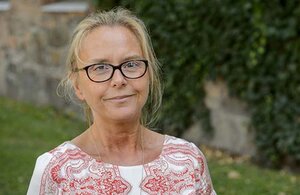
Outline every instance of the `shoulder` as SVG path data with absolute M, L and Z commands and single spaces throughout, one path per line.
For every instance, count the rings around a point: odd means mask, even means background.
M 177 148 L 177 150 L 185 150 L 192 153 L 196 155 L 203 155 L 199 148 L 193 143 L 181 138 L 173 137 L 175 136 L 165 135 L 165 142 L 164 144 L 166 148 Z
M 30 182 L 27 194 L 35 194 L 40 191 L 44 184 L 45 179 L 45 176 L 47 176 L 46 172 L 47 168 L 49 165 L 53 160 L 57 154 L 57 153 L 61 153 L 66 150 L 67 147 L 69 147 L 71 146 L 68 146 L 68 142 L 66 142 L 58 146 L 52 150 L 41 155 L 37 158 L 32 176 Z
M 195 162 L 193 163 L 204 165 L 206 160 L 205 157 L 199 148 L 193 143 L 183 139 L 172 136 L 166 135 L 164 146 L 164 150 L 163 148 L 165 154 L 170 155 L 176 156 L 179 158 L 183 158 L 185 157 L 190 159 Z
M 65 142 L 60 145 L 49 151 L 42 154 L 37 158 L 34 171 L 40 171 L 45 169 L 50 162 L 56 161 L 62 157 L 64 155 L 69 155 L 73 152 L 71 151 L 78 151 L 79 149 L 74 145 L 69 142 Z
M 47 164 L 52 161 L 59 158 L 63 155 L 68 155 L 72 152 L 70 151 L 79 150 L 77 147 L 69 142 L 65 142 L 63 143 L 49 151 L 44 153 L 39 156 L 38 157 L 36 162 L 36 166 L 42 164 L 44 165 Z
M 47 164 L 56 157 L 63 153 L 64 153 L 69 149 L 74 148 L 73 145 L 68 142 L 65 142 L 60 145 L 49 151 L 44 153 L 39 156 L 38 157 L 36 161 L 36 167 L 41 165 L 45 165 Z
M 164 157 L 170 166 L 177 170 L 188 169 L 190 174 L 194 175 L 195 187 L 197 194 L 215 194 L 211 180 L 208 168 L 205 157 L 199 148 L 193 143 L 180 138 L 178 138 L 171 136 L 166 136 L 164 151 Z M 178 166 L 175 168 L 173 167 Z
M 79 159 L 88 159 L 87 154 L 81 151 L 78 147 L 74 145 L 70 142 L 65 142 L 53 149 L 41 155 L 37 158 L 34 170 L 31 179 L 28 190 L 28 194 L 35 194 L 39 191 L 42 194 L 55 192 L 57 188 L 56 185 L 61 182 L 62 178 L 59 177 L 64 175 L 62 174 L 65 173 L 69 166 Z
M 45 174 L 50 171 L 54 167 L 60 167 L 67 166 L 71 161 L 75 160 L 88 158 L 89 156 L 85 153 L 79 148 L 75 145 L 68 141 L 67 141 L 47 152 L 38 157 L 37 160 L 36 166 L 42 163 L 45 167 Z

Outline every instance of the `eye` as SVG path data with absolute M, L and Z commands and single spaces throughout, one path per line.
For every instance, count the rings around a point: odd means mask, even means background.
M 134 69 L 139 67 L 140 65 L 139 61 L 131 61 L 127 62 L 126 64 L 124 64 L 123 68 L 128 69 Z
M 112 68 L 108 65 L 106 64 L 96 64 L 92 66 L 89 68 L 89 73 L 94 74 L 104 74 L 110 72 Z
M 97 65 L 95 68 L 98 70 L 103 70 L 108 69 L 109 66 L 101 64 L 102 65 Z

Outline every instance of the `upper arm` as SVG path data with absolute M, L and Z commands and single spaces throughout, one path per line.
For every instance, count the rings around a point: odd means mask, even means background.
M 212 195 L 216 194 L 214 190 L 210 175 L 206 159 L 205 157 L 198 147 L 193 144 L 197 151 L 197 158 L 196 177 L 196 183 L 197 193 L 202 194 Z
M 40 192 L 41 185 L 43 176 L 45 172 L 45 170 L 52 156 L 51 154 L 47 153 L 45 153 L 37 158 L 33 173 L 31 178 L 27 193 L 27 195 L 32 195 L 39 194 Z

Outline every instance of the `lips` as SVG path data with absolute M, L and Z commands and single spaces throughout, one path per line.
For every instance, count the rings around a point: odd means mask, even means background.
M 130 97 L 134 95 L 134 94 L 130 95 L 126 95 L 116 96 L 109 98 L 103 99 L 106 100 L 113 100 L 118 101 L 125 100 L 125 99 Z

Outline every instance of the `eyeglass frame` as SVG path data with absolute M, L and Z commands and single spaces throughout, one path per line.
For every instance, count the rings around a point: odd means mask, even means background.
M 136 60 L 130 60 L 120 63 L 122 64 L 116 65 L 117 66 L 111 64 L 105 63 L 96 63 L 89 65 L 86 66 L 82 68 L 77 68 L 73 69 L 74 72 L 78 72 L 84 70 L 85 70 L 87 77 L 93 82 L 100 83 L 105 82 L 111 79 L 113 76 L 116 70 L 118 69 L 125 78 L 132 79 L 137 79 L 142 77 L 146 74 L 148 67 L 148 60 L 143 59 L 140 59 Z M 95 66 L 96 65 L 108 65 L 113 68 L 113 70 L 110 77 L 108 79 L 101 81 L 96 81 L 91 78 L 88 72 L 88 69 L 93 66 Z M 132 78 L 126 76 L 123 72 L 121 68 L 123 67 L 121 66 L 127 63 L 133 61 L 140 61 L 144 62 L 145 66 L 145 70 L 143 74 L 141 76 Z

